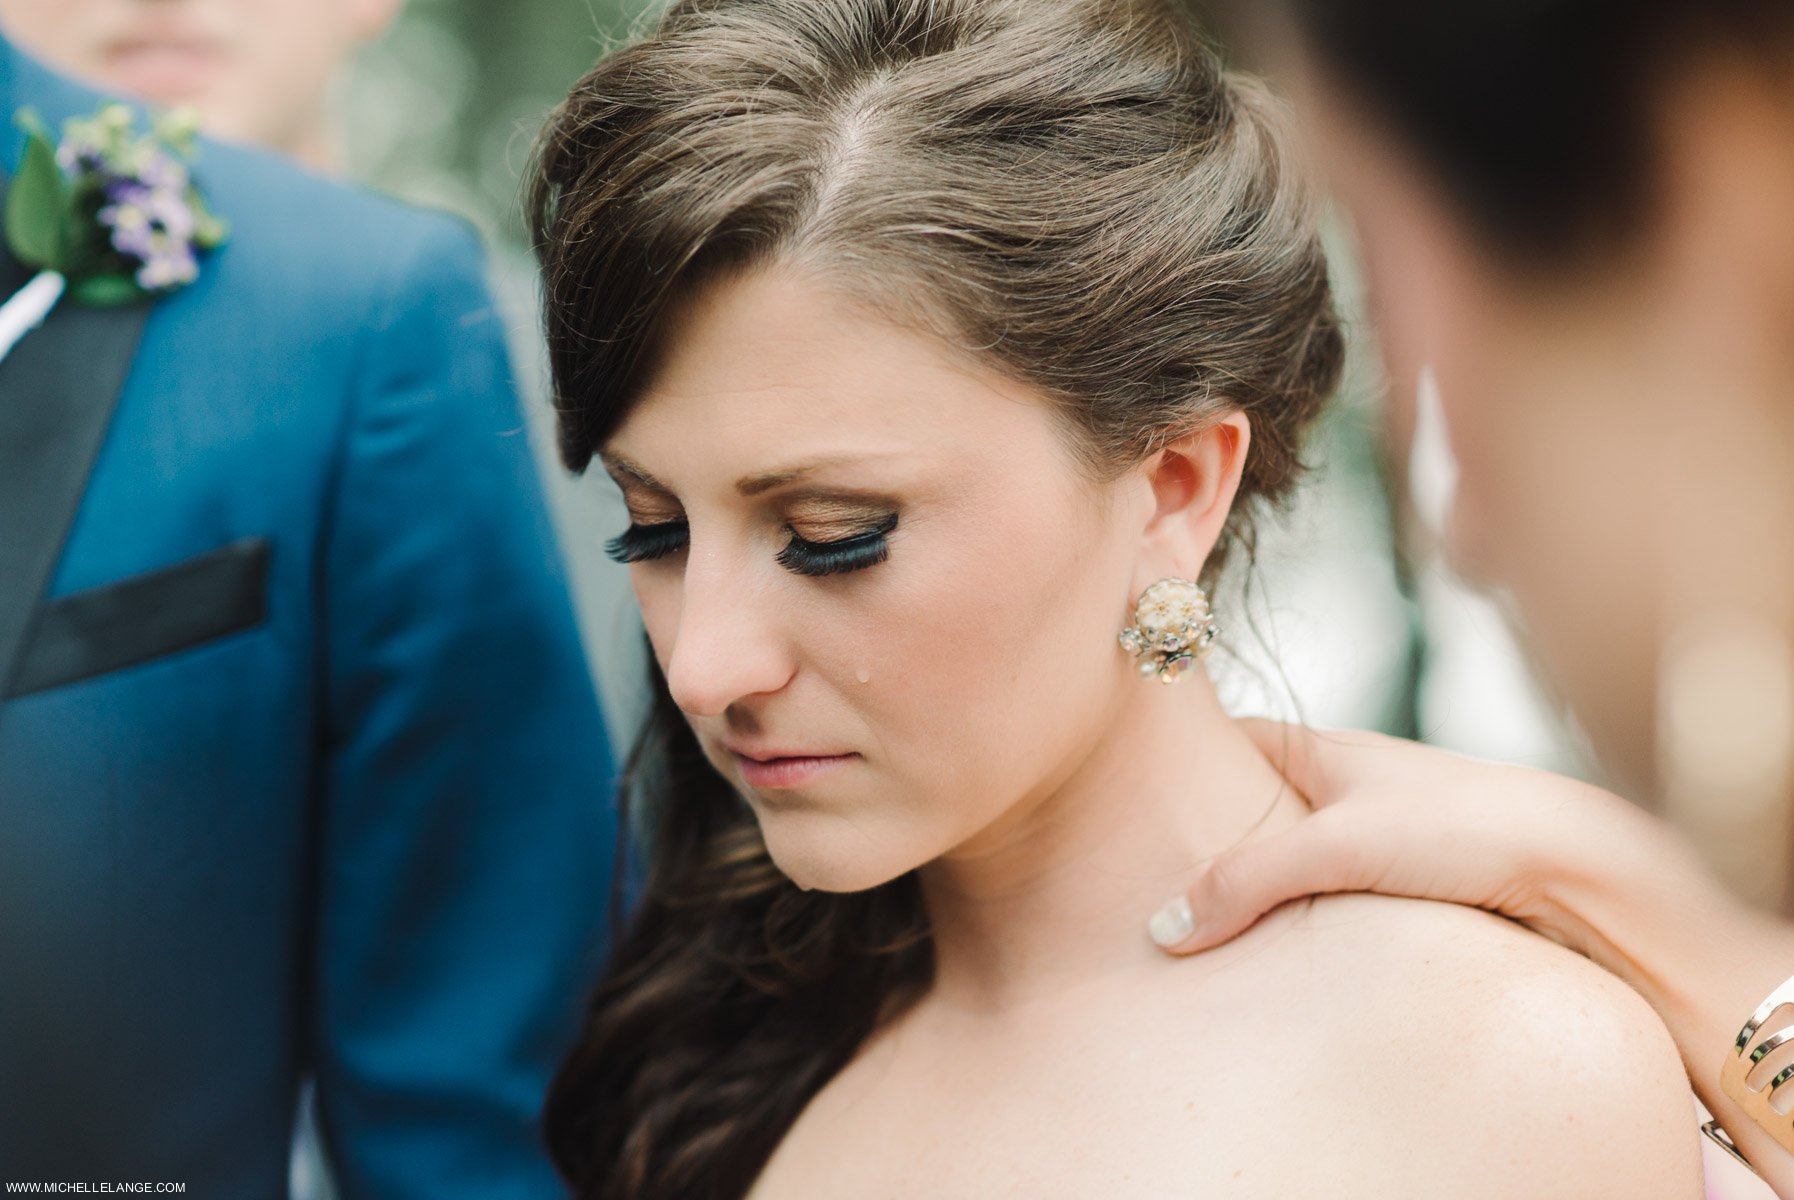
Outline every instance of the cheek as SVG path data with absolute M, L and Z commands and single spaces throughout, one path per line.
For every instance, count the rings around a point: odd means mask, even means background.
M 680 583 L 676 573 L 661 566 L 637 563 L 628 567 L 630 582 L 656 662 L 664 672 L 677 629 L 680 598 Z
M 1025 509 L 980 514 L 979 522 L 924 550 L 919 535 L 913 567 L 893 555 L 893 586 L 871 613 L 865 631 L 866 662 L 843 661 L 846 689 L 858 687 L 865 719 L 891 751 L 893 767 L 905 774 L 928 776 L 927 794 L 942 796 L 957 820 L 976 825 L 1035 785 L 1043 767 L 1041 747 L 1069 747 L 1102 695 L 1104 681 L 1120 670 L 1115 638 L 1124 614 L 1115 611 L 1115 587 L 1126 587 L 1126 563 L 1115 561 L 1114 543 L 1096 528 L 1087 501 L 1080 510 Z M 861 687 L 854 681 L 863 670 L 873 681 Z
M 277 141 L 290 136 L 296 124 L 312 118 L 331 78 L 347 58 L 353 45 L 342 15 L 333 3 L 314 7 L 287 2 L 257 6 L 234 24 L 235 52 L 230 69 L 199 102 L 213 129 L 242 140 Z
M 1521 381 L 1503 376 L 1498 365 L 1483 365 L 1477 356 L 1443 354 L 1434 366 L 1450 449 L 1457 471 L 1445 551 L 1456 571 L 1476 583 L 1498 587 L 1511 570 L 1514 545 L 1524 546 L 1526 529 L 1537 520 L 1536 508 L 1544 499 L 1538 475 L 1546 465 L 1539 453 L 1556 447 L 1525 427 L 1516 398 L 1522 391 Z
M 1589 473 L 1612 448 L 1604 422 L 1588 423 L 1586 407 L 1574 405 L 1573 368 L 1548 332 L 1463 268 L 1453 271 L 1436 267 L 1420 299 L 1431 307 L 1420 352 L 1436 377 L 1451 450 L 1458 469 L 1447 552 L 1455 567 L 1475 583 L 1509 587 L 1536 562 L 1558 557 L 1551 540 L 1567 546 L 1573 539 L 1564 538 L 1581 519 L 1598 516 L 1614 493 L 1584 486 L 1595 482 Z
M 1446 550 L 1453 565 L 1474 582 L 1512 593 L 1531 648 L 1610 763 L 1631 763 L 1647 755 L 1652 710 L 1657 530 L 1671 472 L 1643 434 L 1655 423 L 1641 419 L 1644 391 L 1659 386 L 1622 357 L 1596 348 L 1575 328 L 1577 318 L 1538 294 L 1517 297 L 1492 283 L 1451 227 L 1420 212 L 1404 214 L 1398 197 L 1387 205 L 1360 205 L 1358 225 L 1378 330 L 1390 374 L 1397 453 L 1405 451 L 1403 405 L 1422 366 L 1433 368 L 1459 474 Z
M 1579 716 L 1604 761 L 1632 780 L 1650 755 L 1661 533 L 1665 514 L 1675 503 L 1675 473 L 1644 414 L 1649 399 L 1626 381 L 1625 365 L 1577 350 L 1545 331 L 1497 314 L 1477 325 L 1484 337 L 1466 346 L 1449 383 L 1442 370 L 1441 389 L 1461 470 L 1452 534 L 1453 557 L 1467 575 L 1512 594 L 1525 636 L 1545 674 Z
M 0 25 L 22 46 L 49 61 L 52 66 L 97 78 L 103 69 L 106 26 L 98 5 L 87 0 L 0 0 Z

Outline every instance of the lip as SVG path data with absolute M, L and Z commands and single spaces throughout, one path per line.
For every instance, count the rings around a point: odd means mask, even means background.
M 199 35 L 172 32 L 133 36 L 117 39 L 106 48 L 105 57 L 110 82 L 124 89 L 152 99 L 179 100 L 192 96 L 208 84 L 224 62 L 224 47 L 219 41 Z
M 804 787 L 860 759 L 858 754 L 821 755 L 790 752 L 760 751 L 753 755 L 731 748 L 730 752 L 745 783 L 750 787 L 761 790 L 788 790 Z

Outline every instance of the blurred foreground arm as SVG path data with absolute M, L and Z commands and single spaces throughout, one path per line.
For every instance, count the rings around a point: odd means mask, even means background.
M 1317 812 L 1291 831 L 1237 848 L 1218 858 L 1187 893 L 1190 933 L 1169 947 L 1175 954 L 1199 951 L 1228 940 L 1285 901 L 1316 893 L 1362 891 L 1459 903 L 1500 913 L 1588 957 L 1625 980 L 1652 1004 L 1676 1040 L 1698 1095 L 1779 1197 L 1794 1200 L 1794 1159 L 1722 1093 L 1720 1067 L 1741 1026 L 1764 997 L 1794 971 L 1794 926 L 1747 908 L 1728 893 L 1669 826 L 1606 791 L 1544 772 L 1490 764 L 1376 734 L 1318 732 L 1265 722 L 1246 723 L 1261 750 L 1313 804 Z M 1159 919 L 1154 933 L 1177 929 L 1183 922 Z

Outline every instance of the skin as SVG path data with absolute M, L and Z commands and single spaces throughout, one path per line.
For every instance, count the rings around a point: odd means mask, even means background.
M 1718 1070 L 1747 1015 L 1794 969 L 1794 925 L 1740 901 L 1780 904 L 1793 799 L 1783 779 L 1756 788 L 1743 809 L 1725 787 L 1679 787 L 1661 715 L 1691 692 L 1666 666 L 1690 642 L 1713 632 L 1748 631 L 1756 656 L 1690 702 L 1717 711 L 1720 726 L 1772 708 L 1784 647 L 1794 643 L 1794 585 L 1786 533 L 1794 508 L 1794 261 L 1794 85 L 1735 54 L 1689 51 L 1665 70 L 1653 123 L 1657 153 L 1653 208 L 1620 251 L 1522 272 L 1481 238 L 1398 141 L 1310 62 L 1294 69 L 1312 132 L 1356 221 L 1399 415 L 1420 363 L 1435 365 L 1462 474 L 1451 549 L 1462 564 L 1511 593 L 1522 627 L 1623 790 L 1682 826 L 1651 817 L 1609 793 L 1537 772 L 1491 766 L 1375 737 L 1261 727 L 1256 734 L 1321 812 L 1285 835 L 1222 855 L 1186 895 L 1196 926 L 1177 953 L 1211 948 L 1294 896 L 1357 889 L 1446 900 L 1498 911 L 1588 956 L 1639 990 L 1674 1035 L 1698 1094 L 1780 1196 L 1794 1198 L 1794 1161 L 1721 1094 Z M 1789 731 L 1772 723 L 1736 743 L 1740 753 L 1786 748 Z
M 382 32 L 395 16 L 403 0 L 0 0 L 0 25 L 16 43 L 53 66 L 97 87 L 133 95 L 161 106 L 193 105 L 209 132 L 220 138 L 263 146 L 325 171 L 337 167 L 335 140 L 328 104 L 331 84 L 353 50 Z
M 1173 688 L 1140 679 L 1114 639 L 1149 582 L 1199 573 L 1233 501 L 1251 430 L 1237 413 L 1172 444 L 1100 487 L 1079 473 L 1047 402 L 959 351 L 863 312 L 841 287 L 793 270 L 771 268 L 702 291 L 669 325 L 664 361 L 601 454 L 638 525 L 688 520 L 688 546 L 630 569 L 657 661 L 711 760 L 753 807 L 776 863 L 802 886 L 848 892 L 918 871 L 934 930 L 938 975 L 925 996 L 888 1023 L 803 1114 L 755 1187 L 756 1197 L 835 1195 L 1123 1196 L 1127 1195 L 1585 1197 L 1616 1179 L 1639 1197 L 1699 1196 L 1699 1170 L 1686 1085 L 1660 1022 L 1617 980 L 1502 921 L 1449 906 L 1350 896 L 1286 911 L 1211 956 L 1169 964 L 1139 931 L 1140 906 L 1199 875 L 1205 860 L 1298 824 L 1306 810 L 1195 671 Z M 887 560 L 851 574 L 805 578 L 776 561 L 791 535 L 834 540 L 878 524 L 896 512 Z M 768 786 L 738 754 L 775 750 L 845 759 L 798 785 Z M 1603 1079 L 1611 1104 L 1564 1108 L 1564 1078 Z M 1436 1102 L 1449 1085 L 1465 1102 Z

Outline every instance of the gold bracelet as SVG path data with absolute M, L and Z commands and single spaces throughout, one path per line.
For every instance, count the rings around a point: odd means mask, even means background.
M 1730 1156 L 1755 1174 L 1755 1169 L 1731 1139 L 1729 1134 L 1721 1127 L 1716 1119 L 1712 1119 L 1700 1126 L 1700 1131 Z
M 1763 1026 L 1783 1007 L 1794 1005 L 1794 977 L 1777 987 L 1758 1007 L 1739 1033 L 1722 1066 L 1721 1083 L 1724 1094 L 1783 1148 L 1794 1154 L 1794 1114 L 1778 1113 L 1772 1105 L 1776 1092 L 1794 1078 L 1794 1064 L 1785 1067 L 1763 1086 L 1753 1088 L 1748 1081 L 1749 1073 L 1777 1049 L 1794 1041 L 1794 1022 L 1789 1023 L 1752 1046 Z M 1709 1137 L 1746 1165 L 1750 1165 L 1715 1120 L 1702 1128 Z

